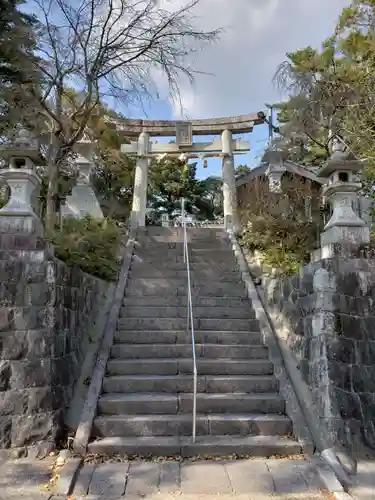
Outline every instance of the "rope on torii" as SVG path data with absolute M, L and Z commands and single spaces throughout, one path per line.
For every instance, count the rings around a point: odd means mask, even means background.
M 189 158 L 197 157 L 199 159 L 203 161 L 203 168 L 207 168 L 208 165 L 206 157 L 207 155 L 203 154 L 199 154 L 195 155 L 185 153 L 181 153 L 181 154 L 177 156 L 177 154 L 173 155 L 169 155 L 172 156 L 178 157 L 178 158 L 181 162 L 185 162 L 187 165 Z M 168 155 L 167 153 L 163 153 L 163 154 L 156 155 L 156 161 L 159 163 L 165 159 Z

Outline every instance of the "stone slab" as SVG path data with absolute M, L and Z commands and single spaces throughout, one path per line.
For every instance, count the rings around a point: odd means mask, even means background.
M 226 471 L 224 463 L 217 461 L 208 461 L 210 460 L 202 462 L 190 462 L 188 461 L 181 464 L 181 490 L 182 494 L 228 494 L 233 492 L 231 482 Z
M 177 492 L 180 490 L 181 482 L 181 478 L 180 463 L 175 461 L 169 461 L 160 464 L 160 471 L 159 492 L 163 494 Z
M 127 475 L 129 468 L 129 463 L 102 463 L 97 466 L 93 474 L 89 488 L 89 494 L 96 495 L 102 495 L 103 497 L 120 496 L 124 494 Z
M 126 495 L 146 496 L 157 492 L 158 490 L 160 474 L 160 467 L 159 463 L 151 462 L 137 461 L 130 464 L 128 480 L 126 486 Z
M 86 495 L 89 489 L 89 487 L 94 471 L 96 467 L 96 464 L 85 464 L 80 470 L 77 477 L 74 488 L 74 495 Z
M 271 473 L 275 486 L 276 493 L 288 494 L 301 493 L 309 491 L 309 487 L 305 479 L 303 472 L 306 462 L 302 461 L 280 460 L 267 460 L 266 462 L 267 466 Z
M 375 500 L 375 460 L 359 460 L 357 472 L 356 483 L 350 490 L 351 494 L 355 500 Z
M 270 493 L 275 493 L 275 488 L 273 479 L 265 460 L 239 460 L 235 461 L 229 461 L 225 463 L 225 468 L 230 480 L 234 493 L 239 494 L 248 494 L 249 492 Z
M 28 498 L 33 496 L 38 497 L 38 495 L 42 498 L 47 494 L 42 488 L 49 483 L 51 475 L 51 468 L 54 460 L 49 458 L 44 460 L 20 459 L 3 463 L 0 467 L 0 493 L 5 499 L 9 499 L 13 495 L 15 499 L 24 496 Z
M 78 473 L 78 469 L 82 462 L 82 458 L 71 458 L 66 461 L 59 474 L 59 478 L 55 485 L 54 489 L 54 493 L 58 495 L 69 495 L 73 488 L 75 479 Z

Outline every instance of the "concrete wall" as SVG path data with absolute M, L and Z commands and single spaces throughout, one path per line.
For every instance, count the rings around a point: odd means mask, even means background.
M 36 447 L 41 443 L 54 443 L 59 433 L 63 420 L 69 416 L 68 409 L 74 394 L 74 389 L 84 366 L 90 365 L 88 358 L 91 352 L 91 366 L 95 357 L 94 351 L 101 334 L 108 309 L 108 298 L 113 287 L 102 281 L 86 274 L 77 269 L 68 268 L 65 264 L 55 259 L 50 249 L 35 250 L 0 250 L 0 339 L 1 345 L 0 376 L 0 448 L 25 448 Z
M 279 338 L 287 347 L 292 354 L 301 376 L 301 384 L 306 384 L 306 405 L 310 406 L 307 400 L 311 398 L 311 410 L 321 429 L 325 429 L 331 445 L 340 444 L 352 452 L 365 445 L 375 448 L 375 254 L 362 250 L 337 248 L 334 257 L 304 266 L 298 276 L 279 278 L 262 276 L 262 294 Z

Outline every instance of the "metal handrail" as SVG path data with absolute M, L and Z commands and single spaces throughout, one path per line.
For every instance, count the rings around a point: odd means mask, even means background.
M 191 331 L 193 365 L 193 414 L 192 439 L 194 444 L 196 440 L 196 409 L 197 387 L 197 373 L 196 354 L 195 339 L 194 322 L 192 302 L 190 267 L 186 225 L 185 210 L 185 200 L 181 199 L 181 205 L 182 221 L 184 241 L 184 263 L 186 263 L 187 279 L 187 292 L 188 297 L 187 312 L 187 332 Z

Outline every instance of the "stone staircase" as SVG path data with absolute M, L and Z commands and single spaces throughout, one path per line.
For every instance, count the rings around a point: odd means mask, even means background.
M 296 454 L 301 452 L 300 444 L 290 437 L 292 430 L 291 420 L 285 414 L 285 403 L 280 395 L 267 349 L 262 343 L 259 326 L 247 297 L 235 259 L 225 232 L 219 229 L 188 229 L 194 315 L 198 378 L 196 443 L 192 443 L 193 371 L 191 336 L 186 330 L 187 320 L 187 286 L 186 267 L 183 261 L 182 229 L 148 228 L 139 239 L 136 246 L 114 343 L 108 363 L 93 429 L 93 440 L 89 445 L 89 452 L 111 454 L 115 453 L 144 455 L 225 456 L 229 454 L 263 456 Z

